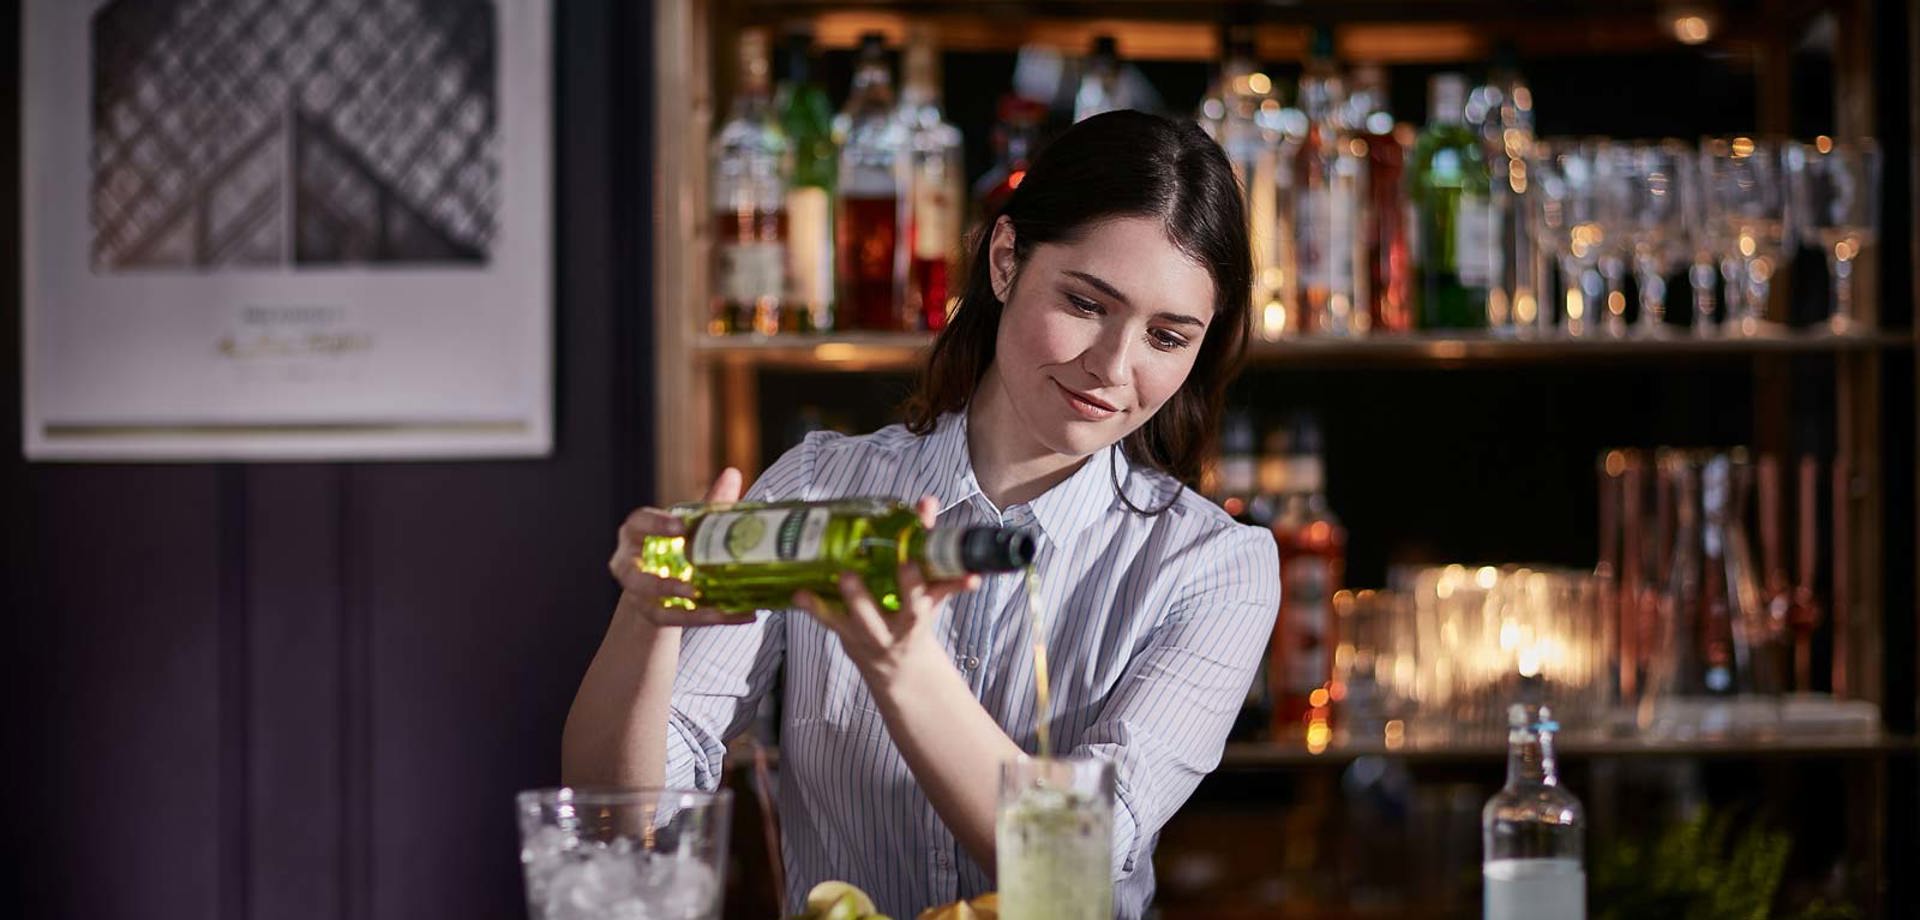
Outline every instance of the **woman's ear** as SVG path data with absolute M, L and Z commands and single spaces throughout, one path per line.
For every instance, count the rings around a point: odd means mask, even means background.
M 990 283 L 995 298 L 1003 304 L 1010 298 L 1017 266 L 1014 231 L 1010 218 L 1002 216 L 997 219 L 993 228 L 988 255 Z

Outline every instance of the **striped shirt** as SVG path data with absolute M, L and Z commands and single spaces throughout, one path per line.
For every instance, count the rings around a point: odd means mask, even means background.
M 1159 472 L 1132 468 L 1117 450 L 1095 455 L 1070 477 L 1030 502 L 997 510 L 980 490 L 969 459 L 964 413 L 946 415 L 926 437 L 895 426 L 858 438 L 817 431 L 775 463 L 747 494 L 750 500 L 818 500 L 860 495 L 938 499 L 940 526 L 1019 525 L 1036 530 L 1051 684 L 1051 735 L 1056 751 L 1111 760 L 1117 773 L 1113 874 L 1117 917 L 1140 918 L 1155 891 L 1151 855 L 1161 827 L 1216 764 L 1270 636 L 1279 596 L 1277 549 L 1268 531 L 1238 524 L 1216 506 L 1188 491 L 1157 517 L 1138 514 L 1122 504 L 1115 482 L 1122 483 L 1135 507 L 1155 510 L 1172 497 L 1177 484 Z M 799 910 L 809 887 L 824 879 L 846 879 L 871 894 L 882 912 L 898 918 L 995 888 L 995 879 L 965 854 L 912 778 L 867 688 L 834 636 L 802 611 L 763 611 L 754 624 L 686 631 L 669 714 L 666 782 L 711 790 L 720 782 L 726 740 L 744 730 L 784 662 L 780 813 L 790 909 Z M 1022 749 L 1035 751 L 1035 694 L 1024 578 L 1017 573 L 987 577 L 979 590 L 950 598 L 932 628 L 982 705 Z

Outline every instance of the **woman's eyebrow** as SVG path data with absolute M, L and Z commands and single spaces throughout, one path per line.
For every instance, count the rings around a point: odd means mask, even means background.
M 1065 270 L 1063 274 L 1085 283 L 1124 305 L 1131 307 L 1132 303 L 1124 293 L 1103 279 L 1085 272 L 1074 270 Z M 1204 329 L 1206 325 L 1204 321 L 1191 315 L 1168 312 L 1160 312 L 1155 315 L 1155 319 L 1180 325 L 1191 326 Z

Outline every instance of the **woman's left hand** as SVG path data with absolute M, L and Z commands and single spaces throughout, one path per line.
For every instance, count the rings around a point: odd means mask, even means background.
M 839 584 L 845 612 L 829 608 L 819 596 L 805 590 L 795 594 L 794 603 L 839 637 L 844 650 L 876 693 L 905 670 L 915 656 L 930 653 L 943 660 L 928 628 L 948 596 L 977 588 L 980 582 L 978 575 L 943 581 L 927 581 L 916 564 L 906 562 L 899 570 L 900 608 L 896 613 L 883 610 L 858 576 L 850 572 L 841 574 Z M 915 506 L 923 525 L 934 527 L 937 500 L 923 497 Z

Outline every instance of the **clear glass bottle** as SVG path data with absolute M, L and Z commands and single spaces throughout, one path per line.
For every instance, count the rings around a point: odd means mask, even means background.
M 1515 704 L 1509 708 L 1509 753 L 1506 785 L 1489 800 L 1482 811 L 1484 920 L 1585 920 L 1584 811 L 1579 799 L 1559 784 L 1552 741 L 1558 728 L 1547 705 Z
M 1098 114 L 1128 107 L 1122 101 L 1120 70 L 1116 39 L 1112 36 L 1102 35 L 1096 37 L 1092 53 L 1087 60 L 1075 98 L 1074 122 L 1080 121 Z
M 1665 484 L 1673 496 L 1677 520 L 1665 584 L 1659 602 L 1661 636 L 1654 663 L 1655 717 L 1663 729 L 1687 730 L 1661 717 L 1656 710 L 1678 698 L 1724 697 L 1753 692 L 1778 693 L 1786 688 L 1776 632 L 1768 626 L 1769 617 L 1747 535 L 1745 498 L 1750 489 L 1751 470 L 1744 451 L 1720 454 L 1666 449 L 1657 458 Z
M 1270 76 L 1261 71 L 1254 55 L 1254 32 L 1249 24 L 1228 27 L 1220 82 L 1218 120 L 1213 121 L 1213 99 L 1203 100 L 1201 115 L 1203 127 L 1212 121 L 1212 134 L 1224 150 L 1246 193 L 1248 227 L 1253 253 L 1254 275 L 1250 293 L 1256 332 L 1272 341 L 1297 332 L 1300 319 L 1293 303 L 1292 215 L 1286 203 L 1291 201 L 1289 164 L 1283 156 L 1280 134 L 1269 116 L 1279 108 Z
M 765 30 L 749 29 L 742 33 L 739 49 L 739 86 L 726 119 L 711 144 L 710 208 L 713 226 L 709 331 L 715 334 L 759 332 L 767 335 L 781 331 L 787 288 L 787 246 L 786 173 L 790 143 L 777 118 L 770 94 L 769 36 Z
M 1347 100 L 1336 60 L 1332 30 L 1324 26 L 1314 29 L 1309 58 L 1299 85 L 1299 106 L 1306 120 L 1303 134 L 1292 151 L 1294 252 L 1296 265 L 1294 302 L 1300 306 L 1299 328 L 1303 333 L 1348 336 L 1364 334 L 1369 326 L 1364 275 L 1366 241 L 1359 227 L 1364 208 L 1368 167 L 1365 144 L 1347 122 Z
M 814 78 L 811 34 L 793 31 L 785 40 L 786 75 L 776 91 L 776 108 L 792 149 L 792 165 L 786 194 L 788 267 L 794 331 L 827 331 L 833 329 L 835 306 L 834 196 L 839 156 L 831 128 L 833 111 L 824 87 Z
M 1496 279 L 1497 233 L 1490 195 L 1491 185 L 1480 139 L 1465 122 L 1467 86 L 1464 76 L 1445 72 L 1431 78 L 1428 125 L 1416 141 L 1410 169 L 1410 197 L 1416 217 L 1414 239 L 1420 326 L 1432 329 L 1484 328 L 1487 324 L 1488 294 Z
M 1551 311 L 1542 311 L 1539 298 L 1544 265 L 1525 212 L 1529 176 L 1527 171 L 1534 144 L 1533 100 L 1530 89 L 1519 71 L 1516 54 L 1510 43 L 1497 46 L 1488 83 L 1476 91 L 1476 102 L 1468 107 L 1470 122 L 1478 114 L 1478 125 L 1485 150 L 1491 183 L 1491 200 L 1497 232 L 1499 274 L 1489 292 L 1488 315 L 1491 326 L 1525 332 L 1545 332 L 1550 329 Z
M 904 193 L 908 183 L 906 126 L 898 116 L 892 78 L 881 32 L 863 34 L 850 97 L 841 114 L 846 125 L 844 142 L 839 153 L 837 234 L 840 325 L 845 328 L 892 332 L 906 327 L 904 307 L 908 258 L 902 231 L 907 218 Z
M 903 64 L 904 80 L 900 115 L 908 133 L 909 162 L 908 277 L 905 324 L 934 331 L 945 326 L 952 297 L 952 267 L 959 251 L 965 196 L 962 132 L 944 119 L 941 108 L 941 82 L 939 60 L 930 31 L 916 26 L 910 33 Z

